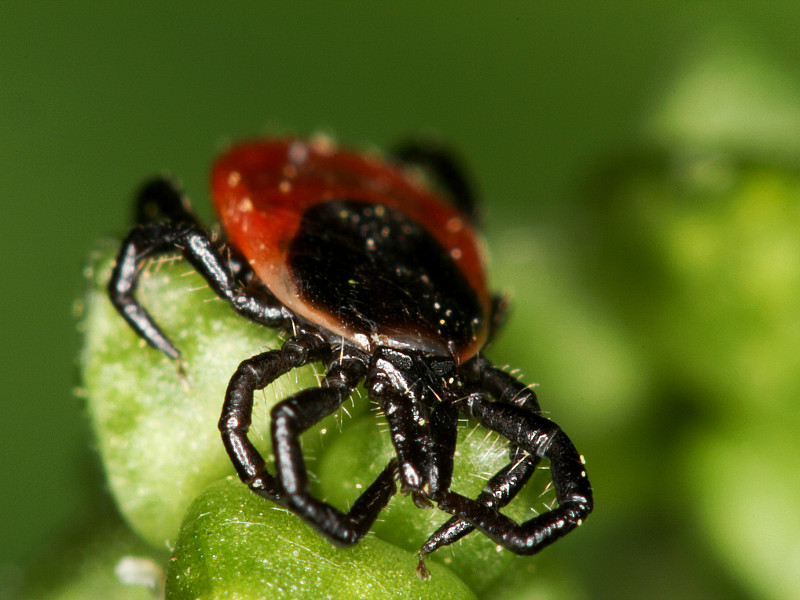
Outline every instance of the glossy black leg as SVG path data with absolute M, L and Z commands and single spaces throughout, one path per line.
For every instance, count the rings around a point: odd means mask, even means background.
M 234 276 L 229 265 L 207 232 L 193 225 L 165 221 L 140 226 L 132 230 L 123 243 L 109 282 L 109 293 L 112 303 L 135 331 L 152 346 L 175 359 L 181 357 L 179 352 L 136 299 L 135 293 L 141 268 L 146 259 L 157 255 L 179 251 L 205 279 L 215 292 L 230 303 L 236 312 L 252 320 L 270 326 L 282 326 L 290 321 L 291 313 L 276 302 L 272 296 L 244 289 Z
M 449 152 L 432 142 L 412 141 L 397 147 L 393 153 L 399 160 L 405 163 L 418 166 L 430 172 L 434 177 L 437 183 L 442 186 L 462 212 L 467 215 L 474 225 L 478 220 L 475 197 L 467 177 L 456 158 Z
M 146 182 L 138 191 L 134 207 L 135 212 L 134 217 L 136 223 L 145 224 L 165 220 L 174 222 L 200 226 L 198 219 L 191 209 L 187 200 L 177 185 L 171 180 L 165 177 L 159 177 Z
M 582 460 L 569 439 L 558 426 L 548 420 L 521 407 L 498 402 L 492 402 L 483 394 L 475 393 L 466 400 L 469 414 L 490 429 L 496 431 L 534 456 L 549 459 L 558 507 L 521 524 L 501 514 L 495 508 L 452 492 L 447 492 L 439 503 L 439 508 L 468 521 L 500 545 L 518 554 L 532 554 L 552 543 L 581 524 L 593 507 L 592 491 Z
M 504 507 L 513 499 L 529 480 L 533 474 L 540 459 L 536 456 L 529 454 L 515 444 L 510 444 L 510 463 L 488 481 L 484 491 L 474 500 L 485 506 L 497 509 Z M 498 401 L 521 407 L 538 415 L 540 409 L 536 396 L 532 389 L 526 386 L 514 377 L 494 367 L 483 358 L 477 358 L 468 368 L 472 368 L 481 387 Z M 472 532 L 475 528 L 471 523 L 457 517 L 453 517 L 441 526 L 425 543 L 420 550 L 420 562 L 417 571 L 419 576 L 425 578 L 428 574 L 424 564 L 424 558 L 442 546 L 451 544 Z
M 273 451 L 275 458 L 276 480 L 282 503 L 317 530 L 339 545 L 351 545 L 363 538 L 381 511 L 395 492 L 396 461 L 392 460 L 374 482 L 356 501 L 348 512 L 344 513 L 329 504 L 312 497 L 308 489 L 308 478 L 299 437 L 307 429 L 338 409 L 364 375 L 366 368 L 362 361 L 344 359 L 330 365 L 328 373 L 321 387 L 304 390 L 279 403 L 272 409 L 271 416 Z
M 224 445 L 240 479 L 258 494 L 277 502 L 281 497 L 273 476 L 267 472 L 264 459 L 248 438 L 247 434 L 251 425 L 253 405 L 253 395 L 256 390 L 264 388 L 276 379 L 291 370 L 321 358 L 327 349 L 326 345 L 318 336 L 306 335 L 288 339 L 280 349 L 263 353 L 242 362 L 239 366 L 229 382 L 221 415 L 218 425 Z
M 476 362 L 476 366 L 479 370 L 479 378 L 481 389 L 491 395 L 496 401 L 520 407 L 537 415 L 542 413 L 535 393 L 531 387 L 527 386 L 511 375 L 494 367 L 485 359 L 479 358 Z M 515 444 L 511 443 L 509 450 L 509 459 L 512 463 L 518 461 L 525 453 Z
M 198 228 L 202 228 L 200 221 L 194 213 L 187 199 L 175 182 L 166 177 L 159 177 L 149 181 L 140 188 L 135 201 L 135 222 L 139 224 L 145 224 L 163 221 L 169 221 L 176 224 L 193 225 Z M 232 274 L 244 284 L 257 279 L 247 261 L 233 251 L 220 240 L 215 240 L 218 249 L 222 255 Z
M 481 493 L 476 498 L 475 502 L 497 510 L 507 505 L 519 492 L 530 479 L 536 469 L 540 458 L 526 454 L 522 458 L 507 465 L 490 479 Z M 417 568 L 417 574 L 422 579 L 427 579 L 429 574 L 425 564 L 425 557 L 443 546 L 451 544 L 472 532 L 475 528 L 470 522 L 457 517 L 452 517 L 431 535 L 419 551 L 419 564 Z
M 395 491 L 396 461 L 391 461 L 375 481 L 357 500 L 347 514 L 310 496 L 306 469 L 299 438 L 303 431 L 337 409 L 348 396 L 364 372 L 363 363 L 352 360 L 333 363 L 322 387 L 304 390 L 277 404 L 271 411 L 272 439 L 276 470 L 275 477 L 268 472 L 263 457 L 249 440 L 247 434 L 251 423 L 254 391 L 265 387 L 281 375 L 294 368 L 325 357 L 331 351 L 319 337 L 308 335 L 289 339 L 281 349 L 262 354 L 245 361 L 240 365 L 229 384 L 219 426 L 225 446 L 241 480 L 258 494 L 288 508 L 334 542 L 343 545 L 351 545 L 362 538 Z
M 512 375 L 493 366 L 486 360 L 482 358 L 477 358 L 474 367 L 478 373 L 479 387 L 489 394 L 499 402 L 520 407 L 535 414 L 540 414 L 541 410 L 535 393 L 531 387 L 524 384 Z

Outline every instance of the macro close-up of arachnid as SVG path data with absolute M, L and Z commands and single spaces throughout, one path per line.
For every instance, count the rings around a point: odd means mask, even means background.
M 418 576 L 428 578 L 425 556 L 477 530 L 514 554 L 532 555 L 581 525 L 594 506 L 583 458 L 555 422 L 543 417 L 534 391 L 487 360 L 482 351 L 503 319 L 505 300 L 488 292 L 474 197 L 457 161 L 442 148 L 424 142 L 402 145 L 387 159 L 337 148 L 328 138 L 256 140 L 233 146 L 214 163 L 211 176 L 212 198 L 223 235 L 214 236 L 200 223 L 177 187 L 166 177 L 145 184 L 137 197 L 137 225 L 123 242 L 107 288 L 113 304 L 137 334 L 150 345 L 178 362 L 182 355 L 135 296 L 142 265 L 156 255 L 179 252 L 237 314 L 260 325 L 290 332 L 282 346 L 244 359 L 229 380 L 219 423 L 222 440 L 239 478 L 255 493 L 291 511 L 336 545 L 350 546 L 362 539 L 398 488 L 420 508 L 435 507 L 453 516 L 426 540 L 419 552 Z M 312 495 L 299 435 L 335 412 L 362 382 L 368 398 L 381 407 L 396 454 L 346 512 Z M 508 440 L 508 462 L 488 480 L 476 499 L 451 489 L 459 416 L 477 422 Z M 255 391 L 264 389 L 280 376 L 307 363 L 320 363 L 326 371 L 321 384 L 290 395 L 271 407 L 269 423 L 275 472 L 270 472 L 258 447 L 249 439 Z M 557 506 L 519 524 L 499 511 L 519 493 L 544 458 L 549 461 Z
M 0 600 L 662 600 L 798 600 L 800 522 L 800 320 L 800 62 L 797 58 L 798 0 L 584 3 L 519 2 L 502 8 L 482 3 L 318 3 L 302 11 L 288 3 L 87 3 L 3 3 L 0 118 L 4 133 L 2 197 L 6 199 L 3 380 Z

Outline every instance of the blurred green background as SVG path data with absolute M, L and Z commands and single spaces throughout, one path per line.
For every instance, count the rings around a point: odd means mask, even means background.
M 131 193 L 145 176 L 169 169 L 207 216 L 206 168 L 229 141 L 277 131 L 329 132 L 344 144 L 384 146 L 413 133 L 432 133 L 450 142 L 468 161 L 482 194 L 495 286 L 513 292 L 515 312 L 491 356 L 539 383 L 542 406 L 570 435 L 587 458 L 598 510 L 581 530 L 549 550 L 564 565 L 576 598 L 800 598 L 799 404 L 800 304 L 800 12 L 796 2 L 622 2 L 546 6 L 542 3 L 331 3 L 327 4 L 227 3 L 37 3 L 3 2 L 0 9 L 0 186 L 7 223 L 1 243 L 4 276 L 2 466 L 0 581 L 9 582 L 69 521 L 75 521 L 97 492 L 91 439 L 78 397 L 73 302 L 80 294 L 82 261 L 96 238 L 128 229 Z

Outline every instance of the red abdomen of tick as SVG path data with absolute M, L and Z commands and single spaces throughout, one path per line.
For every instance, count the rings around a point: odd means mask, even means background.
M 216 161 L 212 170 L 212 192 L 215 209 L 231 245 L 243 255 L 255 273 L 283 305 L 301 317 L 347 339 L 369 352 L 378 346 L 416 349 L 429 354 L 452 356 L 461 363 L 475 354 L 487 339 L 490 303 L 484 274 L 482 242 L 466 216 L 447 198 L 433 191 L 399 165 L 364 154 L 340 150 L 328 140 L 259 140 L 235 146 Z

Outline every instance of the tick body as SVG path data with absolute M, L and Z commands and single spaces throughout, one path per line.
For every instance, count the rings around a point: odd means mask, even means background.
M 110 299 L 135 331 L 152 346 L 179 361 L 181 355 L 134 296 L 143 261 L 155 255 L 179 251 L 234 310 L 246 318 L 292 334 L 281 347 L 244 360 L 230 379 L 219 424 L 223 442 L 241 480 L 258 494 L 291 510 L 336 544 L 349 545 L 361 540 L 398 487 L 420 507 L 435 506 L 453 516 L 422 545 L 418 573 L 426 577 L 423 557 L 477 529 L 516 554 L 532 554 L 579 526 L 593 508 L 592 492 L 581 456 L 558 426 L 542 416 L 534 391 L 492 364 L 480 353 L 501 319 L 503 302 L 488 293 L 472 194 L 454 159 L 437 147 L 413 144 L 398 149 L 393 160 L 338 149 L 327 140 L 257 140 L 235 146 L 215 162 L 211 178 L 212 196 L 224 237 L 218 239 L 201 226 L 173 183 L 162 178 L 146 184 L 138 196 L 137 225 L 123 242 L 109 285 Z M 301 433 L 338 409 L 360 382 L 386 416 L 396 455 L 346 513 L 312 496 L 299 440 Z M 479 422 L 509 440 L 509 461 L 473 500 L 450 489 L 459 415 Z M 276 404 L 270 413 L 274 473 L 269 472 L 262 457 L 247 435 L 251 422 L 254 393 L 292 369 L 311 362 L 322 363 L 327 373 L 320 386 L 301 391 Z M 558 506 L 520 525 L 498 512 L 526 485 L 541 459 L 549 459 Z M 426 173 L 436 188 L 423 181 L 411 166 Z
M 381 346 L 404 348 L 464 359 L 474 356 L 486 339 L 490 300 L 486 288 L 477 233 L 455 205 L 446 202 L 412 180 L 400 170 L 363 155 L 334 150 L 326 143 L 289 142 L 240 144 L 216 162 L 211 176 L 215 209 L 232 246 L 248 259 L 249 266 L 280 302 L 296 314 L 370 352 Z

